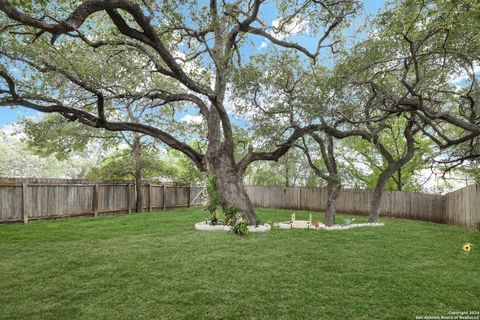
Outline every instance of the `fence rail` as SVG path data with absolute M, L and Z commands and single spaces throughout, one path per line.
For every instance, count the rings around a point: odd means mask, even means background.
M 15 222 L 72 216 L 109 214 L 113 213 L 130 212 L 136 208 L 136 197 L 135 184 L 127 182 L 104 182 L 81 180 L 76 180 L 69 183 L 65 180 L 56 179 L 52 181 L 44 179 L 0 179 L 0 222 Z M 187 207 L 203 204 L 203 198 L 198 195 L 203 192 L 203 187 L 171 185 L 159 185 L 149 183 L 143 186 L 144 204 L 144 209 L 149 211 L 177 207 Z

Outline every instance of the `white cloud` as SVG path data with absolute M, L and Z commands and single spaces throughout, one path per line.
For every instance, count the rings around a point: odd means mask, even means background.
M 296 17 L 287 22 L 281 20 L 283 19 L 279 18 L 272 21 L 273 29 L 269 31 L 270 34 L 280 40 L 283 40 L 289 37 L 289 36 L 301 33 L 309 33 L 309 21 L 300 17 Z
M 263 49 L 268 47 L 268 43 L 265 41 L 264 41 L 260 44 L 259 49 Z
M 203 119 L 204 118 L 200 115 L 194 115 L 188 114 L 184 116 L 179 120 L 182 122 L 184 122 L 188 124 L 198 124 L 202 123 Z

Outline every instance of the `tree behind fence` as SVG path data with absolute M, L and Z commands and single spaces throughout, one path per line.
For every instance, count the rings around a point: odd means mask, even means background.
M 480 186 L 473 185 L 445 195 L 437 195 L 396 191 L 385 191 L 381 204 L 380 212 L 382 216 L 420 220 L 442 223 L 447 223 L 475 229 L 480 221 Z M 277 187 L 265 187 L 249 186 L 247 191 L 253 204 L 258 207 L 299 210 L 325 211 L 327 203 L 327 188 Z M 374 191 L 368 190 L 343 190 L 337 201 L 337 210 L 342 213 L 368 215 Z
M 135 186 L 133 182 L 117 181 L 106 182 L 85 180 L 43 179 L 0 179 L 0 222 L 13 222 L 82 215 L 93 215 L 134 211 L 136 207 L 136 201 Z M 161 185 L 147 183 L 143 188 L 145 209 L 150 211 L 175 207 L 188 207 L 192 205 L 199 205 L 203 203 L 203 199 L 198 194 L 203 191 L 203 187 L 182 186 L 173 184 Z

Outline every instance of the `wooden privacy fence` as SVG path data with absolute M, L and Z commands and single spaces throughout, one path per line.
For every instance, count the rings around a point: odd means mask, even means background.
M 136 197 L 135 184 L 127 182 L 105 182 L 78 180 L 72 181 L 68 180 L 24 179 L 17 179 L 6 181 L 0 180 L 0 222 L 14 222 L 73 216 L 88 215 L 96 216 L 102 214 L 126 212 L 131 213 L 136 207 Z M 144 200 L 144 209 L 149 211 L 177 207 L 186 207 L 203 204 L 203 187 L 170 185 L 159 185 L 149 183 L 143 186 Z
M 380 215 L 390 217 L 420 220 L 442 223 L 447 223 L 470 228 L 476 228 L 480 222 L 480 186 L 473 185 L 445 195 L 437 195 L 395 191 L 385 191 L 381 202 Z M 327 188 L 281 187 L 265 187 L 249 186 L 247 191 L 254 206 L 259 207 L 284 209 L 325 211 L 327 207 Z M 337 211 L 343 213 L 367 215 L 369 211 L 373 194 L 372 190 L 342 190 L 337 202 Z
M 0 179 L 0 222 L 14 222 L 72 216 L 130 212 L 136 208 L 136 195 L 135 184 L 129 181 L 109 182 L 82 180 L 48 179 Z M 472 185 L 444 195 L 437 195 L 392 191 L 385 191 L 379 212 L 382 216 L 413 219 L 452 224 L 469 228 L 478 228 L 480 221 L 480 185 Z M 278 187 L 265 187 L 249 186 L 247 191 L 254 206 L 259 207 L 298 210 L 308 210 L 325 211 L 327 202 L 327 192 L 326 188 Z M 177 207 L 186 207 L 204 204 L 205 188 L 200 186 L 184 186 L 172 184 L 158 184 L 148 183 L 143 186 L 144 200 L 144 209 L 149 211 Z M 371 190 L 343 190 L 337 201 L 337 210 L 342 213 L 361 214 L 368 214 L 373 194 Z
M 480 228 L 480 185 L 471 185 L 447 194 L 445 196 L 445 223 L 473 228 Z

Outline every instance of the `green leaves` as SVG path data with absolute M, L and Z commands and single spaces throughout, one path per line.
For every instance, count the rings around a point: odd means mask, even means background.
M 134 171 L 135 164 L 131 148 L 121 148 L 101 158 L 98 166 L 91 168 L 87 175 L 89 179 L 108 180 L 130 180 L 134 178 Z M 143 146 L 141 161 L 142 175 L 144 179 L 152 179 L 171 175 L 165 165 L 165 160 L 160 158 L 159 152 L 154 148 Z
M 371 142 L 356 137 L 352 137 L 341 141 L 340 147 L 340 151 L 338 152 L 339 162 L 345 183 L 355 187 L 373 189 L 376 185 L 378 177 L 388 164 L 377 149 Z M 416 151 L 414 157 L 389 179 L 386 186 L 386 190 L 421 191 L 422 186 L 421 183 L 422 170 L 430 168 L 430 164 L 426 161 L 431 161 L 436 151 L 433 142 L 427 138 L 419 135 L 415 136 L 416 146 Z M 393 118 L 388 121 L 389 127 L 381 132 L 379 140 L 382 144 L 392 155 L 394 159 L 399 159 L 406 151 L 406 142 L 403 135 L 403 131 L 406 121 L 404 118 Z
M 220 204 L 220 196 L 217 190 L 216 181 L 215 176 L 211 175 L 210 174 L 208 178 L 207 189 L 208 197 L 207 210 L 213 215 L 217 209 Z
M 98 130 L 97 135 L 89 128 L 74 122 L 66 122 L 64 118 L 58 115 L 47 115 L 40 121 L 36 121 L 31 119 L 25 118 L 21 120 L 21 124 L 24 129 L 25 137 L 26 142 L 32 151 L 38 155 L 44 157 L 54 154 L 57 159 L 62 160 L 68 159 L 72 154 L 72 152 L 84 152 L 88 147 L 90 142 L 97 137 L 102 137 L 106 139 L 111 138 L 116 138 L 113 134 Z

